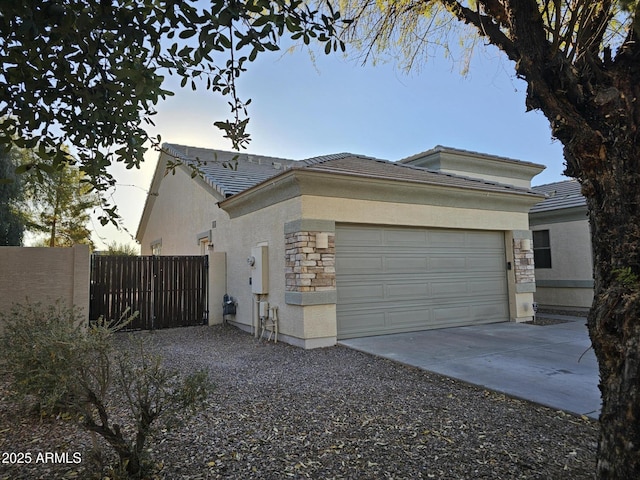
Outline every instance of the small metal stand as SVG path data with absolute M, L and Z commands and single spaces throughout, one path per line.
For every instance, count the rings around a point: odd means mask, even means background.
M 260 338 L 262 339 L 264 334 L 268 331 L 269 333 L 267 341 L 271 341 L 272 335 L 274 338 L 274 343 L 277 343 L 278 339 L 278 307 L 269 307 L 269 317 L 260 317 Z

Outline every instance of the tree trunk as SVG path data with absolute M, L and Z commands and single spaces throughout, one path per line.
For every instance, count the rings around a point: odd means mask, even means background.
M 640 176 L 637 165 L 640 158 L 640 148 L 624 142 L 619 148 L 607 148 L 606 162 L 599 162 L 598 171 L 591 171 L 582 164 L 581 180 L 583 192 L 587 200 L 592 239 L 595 288 L 593 306 L 588 318 L 588 330 L 599 365 L 602 405 L 597 462 L 597 478 L 602 479 L 625 479 L 640 478 Z
M 615 66 L 588 74 L 591 63 L 582 63 L 586 73 L 582 76 L 562 76 L 566 68 L 562 62 L 546 61 L 546 68 L 537 67 L 545 62 L 524 61 L 520 63 L 528 82 L 527 103 L 532 108 L 540 108 L 550 121 L 553 134 L 563 143 L 567 175 L 579 180 L 587 202 L 591 232 L 594 272 L 594 301 L 588 319 L 589 334 L 598 361 L 602 402 L 597 459 L 597 479 L 640 479 L 640 58 L 624 52 L 618 55 Z

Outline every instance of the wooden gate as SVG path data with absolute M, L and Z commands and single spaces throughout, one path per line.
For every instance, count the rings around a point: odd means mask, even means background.
M 118 320 L 129 308 L 131 313 L 138 312 L 138 317 L 126 328 L 147 330 L 206 324 L 208 315 L 208 256 L 109 256 L 93 255 L 91 263 L 90 311 L 90 320 L 94 321 L 101 317 L 110 320 Z

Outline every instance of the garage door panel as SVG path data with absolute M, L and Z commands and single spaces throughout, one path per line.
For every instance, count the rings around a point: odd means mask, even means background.
M 508 303 L 504 238 L 502 232 L 475 232 L 459 230 L 341 226 L 336 227 L 336 274 L 338 297 L 337 310 L 339 338 L 419 330 L 449 326 L 466 325 L 508 320 Z
M 382 245 L 384 242 L 383 238 L 384 232 L 374 228 L 365 228 L 357 227 L 353 228 L 347 227 L 341 227 L 341 244 L 345 246 L 354 245 L 352 246 L 360 247 L 366 245 Z
M 469 306 L 445 306 L 433 308 L 433 312 L 434 320 L 438 323 L 446 323 L 452 321 L 466 320 L 470 318 L 470 311 L 471 311 Z
M 425 231 L 416 230 L 408 231 L 404 229 L 390 229 L 385 231 L 384 235 L 385 245 L 412 245 L 420 247 L 427 243 L 427 232 Z
M 440 298 L 450 296 L 456 296 L 464 295 L 468 294 L 468 286 L 466 281 L 462 281 L 452 282 L 449 281 L 445 282 L 432 282 L 431 287 L 431 292 L 432 296 Z
M 384 259 L 385 271 L 389 273 L 418 273 L 428 270 L 428 259 L 424 258 L 417 258 L 413 255 L 385 255 Z
M 475 231 L 466 231 L 465 236 L 468 246 L 472 246 L 475 249 L 483 249 L 496 250 L 496 239 L 498 239 L 498 245 L 503 242 L 503 234 L 499 232 Z
M 364 274 L 375 273 L 384 271 L 384 259 L 378 256 L 356 255 L 352 255 L 354 256 L 341 259 L 339 265 L 335 265 L 347 274 Z
M 433 247 L 456 248 L 464 247 L 466 243 L 466 234 L 462 231 L 449 231 L 443 230 L 441 231 L 433 230 L 429 232 L 429 239 L 428 246 Z
M 402 298 L 422 298 L 426 297 L 439 298 L 453 297 L 458 298 L 462 296 L 473 297 L 501 294 L 506 298 L 507 292 L 506 285 L 502 278 L 486 276 L 481 279 L 472 280 L 460 275 L 440 279 L 423 276 L 416 276 L 412 281 L 407 281 L 405 276 L 391 276 L 378 282 L 374 281 L 358 281 L 357 279 L 342 283 L 337 297 L 345 303 L 357 303 L 359 299 L 382 301 L 389 301 Z
M 386 327 L 390 330 L 393 330 L 397 328 L 418 327 L 424 324 L 432 321 L 431 310 L 429 309 L 406 309 L 398 308 L 400 309 L 388 311 Z
M 384 284 L 378 284 L 368 283 L 366 284 L 361 284 L 343 285 L 341 289 L 338 292 L 338 302 L 344 301 L 346 304 L 346 301 L 351 304 L 359 303 L 365 301 L 379 301 L 385 298 Z
M 428 260 L 429 266 L 429 271 L 436 273 L 439 272 L 465 272 L 467 267 L 466 258 L 458 256 L 455 257 L 451 256 L 441 256 L 431 255 Z
M 427 297 L 429 294 L 429 283 L 425 282 L 421 283 L 388 283 L 386 286 L 386 299 L 391 300 L 401 300 L 406 298 Z
M 506 304 L 500 304 L 493 303 L 489 304 L 480 304 L 472 306 L 472 314 L 474 318 L 482 319 L 489 321 L 501 321 L 508 316 L 508 309 Z
M 469 256 L 467 258 L 467 266 L 469 270 L 491 272 L 505 272 L 505 260 L 503 256 L 500 258 L 495 254 L 491 256 L 487 255 Z
M 484 278 L 486 279 L 475 281 L 468 281 L 468 293 L 471 295 L 490 295 L 501 294 L 506 298 L 508 292 L 506 284 L 502 278 Z
M 385 313 L 378 311 L 373 311 L 369 312 L 364 312 L 351 314 L 349 324 L 344 326 L 343 331 L 343 338 L 346 338 L 350 334 L 358 334 L 364 330 L 371 331 L 383 332 L 387 330 L 385 323 Z

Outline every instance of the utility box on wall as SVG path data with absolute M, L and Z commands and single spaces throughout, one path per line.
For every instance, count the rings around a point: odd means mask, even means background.
M 268 294 L 268 276 L 269 272 L 268 265 L 268 246 L 260 246 L 251 248 L 251 256 L 253 260 L 253 264 L 251 266 L 251 279 L 252 293 L 257 294 Z

